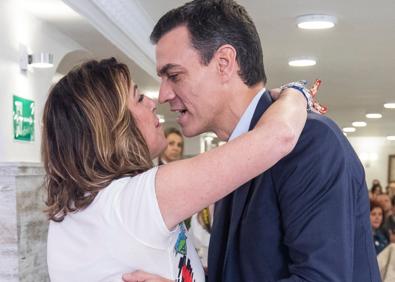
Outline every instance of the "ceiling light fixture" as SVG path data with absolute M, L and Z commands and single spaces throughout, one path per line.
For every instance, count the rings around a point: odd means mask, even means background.
M 303 67 L 312 66 L 316 65 L 316 60 L 309 58 L 300 58 L 302 59 L 298 59 L 290 60 L 288 64 L 293 67 Z
M 367 123 L 362 121 L 354 121 L 356 122 L 352 122 L 352 126 L 355 127 L 363 127 L 367 126 Z
M 395 103 L 385 103 L 384 106 L 384 108 L 391 109 L 395 109 Z
M 367 118 L 372 119 L 378 119 L 382 118 L 382 114 L 378 113 L 367 113 L 366 116 Z
M 395 141 L 395 136 L 387 136 L 387 140 L 394 141 Z
M 315 30 L 320 29 L 327 29 L 332 28 L 335 26 L 336 22 L 336 17 L 327 15 L 316 15 L 312 14 L 310 15 L 304 15 L 297 18 L 297 26 L 302 29 L 311 29 Z
M 356 130 L 356 128 L 352 127 L 345 127 L 344 129 L 343 127 L 343 132 L 349 133 L 357 131 Z

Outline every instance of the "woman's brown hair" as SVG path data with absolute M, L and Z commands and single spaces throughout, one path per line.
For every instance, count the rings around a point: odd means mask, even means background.
M 153 166 L 147 145 L 127 105 L 131 80 L 129 71 L 126 65 L 122 64 L 111 58 L 99 62 L 94 60 L 85 63 L 71 71 L 64 77 L 51 89 L 44 108 L 42 142 L 42 156 L 46 173 L 45 185 L 47 192 L 46 209 L 49 219 L 61 222 L 68 213 L 86 208 L 94 199 L 100 190 L 109 185 L 112 180 L 125 176 L 133 176 L 147 170 Z

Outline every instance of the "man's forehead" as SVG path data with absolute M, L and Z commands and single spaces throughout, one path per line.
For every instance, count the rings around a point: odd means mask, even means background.
M 156 53 L 157 59 L 166 58 L 170 58 L 176 56 L 184 50 L 192 49 L 193 48 L 190 41 L 189 37 L 189 33 L 186 27 L 180 26 L 182 27 L 177 27 L 168 32 L 163 35 L 157 43 L 155 47 L 155 51 Z
M 157 74 L 160 76 L 170 71 L 186 71 L 189 66 L 197 63 L 201 64 L 200 56 L 199 52 L 192 45 L 189 38 L 189 34 L 188 29 L 184 26 L 179 26 L 164 34 L 155 47 L 156 51 L 156 66 Z

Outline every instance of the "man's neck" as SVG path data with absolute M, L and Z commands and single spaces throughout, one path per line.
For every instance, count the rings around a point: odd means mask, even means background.
M 253 99 L 260 90 L 265 87 L 263 83 L 259 83 L 252 87 L 244 87 L 238 91 L 234 91 L 230 95 L 228 102 L 222 113 L 222 115 L 218 117 L 215 128 L 213 130 L 221 141 L 227 141 L 235 128 L 240 119 Z

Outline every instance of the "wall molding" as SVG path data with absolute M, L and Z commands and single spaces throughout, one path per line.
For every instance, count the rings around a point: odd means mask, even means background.
M 137 1 L 125 0 L 110 1 L 104 0 L 62 0 L 69 6 L 79 14 L 87 19 L 89 23 L 113 44 L 151 76 L 156 80 L 158 80 L 156 73 L 154 47 L 149 40 L 149 36 L 154 26 L 153 20 Z
M 18 162 L 0 162 L 0 176 L 43 176 L 45 173 L 45 171 L 42 163 L 19 162 Z M 7 187 L 3 187 L 4 190 Z

